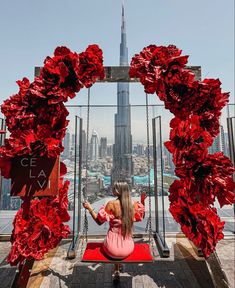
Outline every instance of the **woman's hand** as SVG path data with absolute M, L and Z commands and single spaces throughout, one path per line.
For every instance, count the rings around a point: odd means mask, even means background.
M 92 208 L 91 204 L 87 201 L 86 201 L 84 202 L 83 203 L 83 207 L 88 210 L 91 211 L 92 209 Z
M 103 223 L 100 223 L 97 217 L 97 215 L 91 205 L 88 201 L 84 201 L 86 202 L 83 202 L 83 207 L 89 211 L 90 213 L 90 214 L 95 221 L 98 225 L 100 225 Z
M 147 198 L 147 196 L 146 192 L 142 192 L 141 195 L 141 202 L 144 206 L 145 199 Z

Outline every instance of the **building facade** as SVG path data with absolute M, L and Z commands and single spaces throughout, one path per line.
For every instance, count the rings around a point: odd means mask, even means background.
M 61 156 L 63 157 L 61 158 L 69 158 L 70 154 L 70 135 L 69 131 L 67 131 L 63 140 L 64 151 L 63 152 Z
M 132 173 L 133 169 L 132 158 L 132 146 L 131 123 L 131 115 L 129 97 L 129 83 L 118 82 L 117 87 L 117 112 L 115 115 L 115 129 L 113 153 L 113 162 L 112 179 L 112 183 L 118 180 L 128 181 L 127 182 L 132 184 Z M 126 36 L 126 26 L 124 14 L 124 6 L 122 6 L 122 19 L 121 32 L 120 55 L 120 66 L 128 66 L 128 52 Z
M 100 140 L 100 158 L 102 159 L 106 158 L 107 154 L 107 138 L 105 137 L 101 137 Z
M 91 138 L 90 147 L 90 159 L 91 161 L 95 161 L 98 160 L 99 156 L 99 146 L 98 133 L 94 130 L 93 130 Z

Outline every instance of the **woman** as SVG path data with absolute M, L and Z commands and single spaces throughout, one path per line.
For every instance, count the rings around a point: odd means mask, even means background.
M 146 197 L 146 193 L 141 193 L 141 202 L 132 202 L 129 187 L 126 182 L 116 182 L 113 187 L 113 195 L 117 197 L 117 199 L 108 202 L 106 206 L 102 206 L 99 210 L 97 215 L 89 202 L 84 202 L 83 205 L 90 213 L 93 219 L 100 225 L 106 221 L 110 221 L 110 226 L 106 237 L 103 244 L 103 248 L 105 253 L 110 257 L 114 259 L 124 259 L 132 253 L 134 249 L 134 242 L 132 236 L 133 221 L 141 221 L 144 217 L 145 211 L 144 202 Z M 115 276 L 118 277 L 120 265 L 115 263 Z

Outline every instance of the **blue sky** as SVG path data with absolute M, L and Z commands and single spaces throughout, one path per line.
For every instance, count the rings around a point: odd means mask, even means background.
M 121 0 L 84 1 L 72 0 L 42 0 L 38 1 L 26 0 L 9 0 L 0 2 L 0 32 L 1 42 L 0 65 L 0 103 L 18 90 L 15 81 L 25 76 L 33 80 L 33 67 L 42 65 L 44 58 L 52 54 L 56 46 L 65 45 L 78 52 L 83 51 L 88 44 L 98 43 L 104 52 L 104 65 L 118 65 L 119 59 L 120 28 L 121 14 Z M 234 0 L 223 1 L 219 0 L 147 0 L 143 1 L 135 0 L 125 0 L 125 8 L 127 27 L 127 38 L 129 50 L 129 58 L 140 51 L 145 46 L 152 44 L 163 45 L 174 44 L 183 50 L 184 54 L 190 55 L 189 65 L 201 65 L 203 77 L 220 78 L 222 83 L 223 90 L 231 92 L 230 102 L 234 103 Z M 100 84 L 92 89 L 92 103 L 107 104 L 116 103 L 116 84 L 105 86 Z M 131 103 L 145 103 L 141 85 L 133 85 L 131 89 Z M 85 89 L 74 99 L 67 104 L 83 104 L 86 100 L 86 92 Z M 104 116 L 94 111 L 94 121 Z M 113 119 L 114 110 L 107 114 Z M 152 95 L 153 103 L 159 103 Z M 100 122 L 99 125 L 103 127 L 104 123 Z M 75 109 L 73 113 L 80 113 Z M 71 110 L 71 118 L 73 114 Z

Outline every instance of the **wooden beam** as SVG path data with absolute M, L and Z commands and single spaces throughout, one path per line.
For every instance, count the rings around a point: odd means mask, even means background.
M 97 80 L 97 82 L 102 82 L 100 83 L 109 82 L 139 82 L 139 79 L 135 78 L 130 78 L 129 75 L 129 71 L 130 67 L 128 66 L 105 66 L 105 78 L 102 80 Z M 192 71 L 195 75 L 197 80 L 201 80 L 201 66 L 187 66 L 186 68 Z M 41 67 L 35 67 L 35 76 L 39 76 L 40 70 Z

